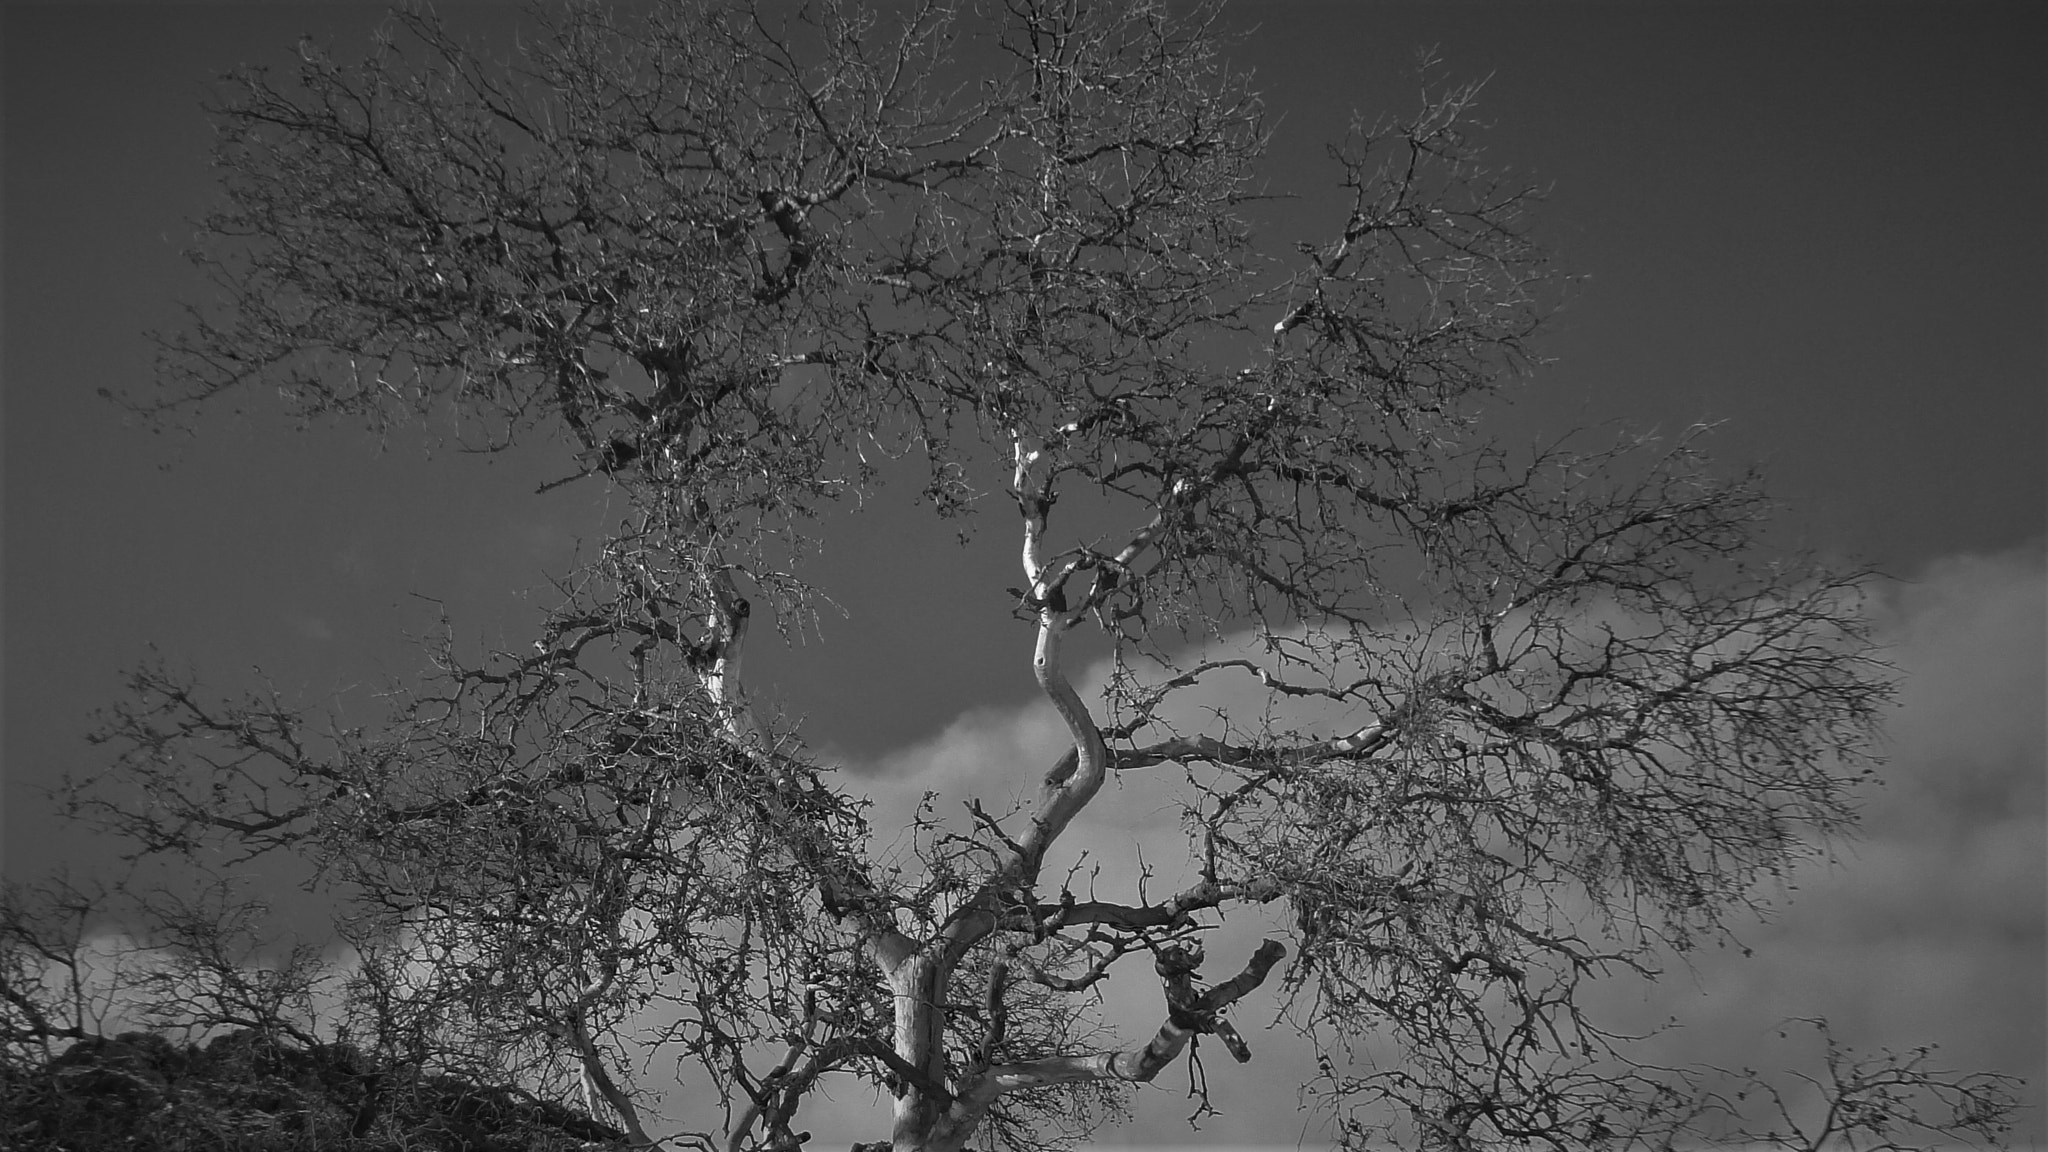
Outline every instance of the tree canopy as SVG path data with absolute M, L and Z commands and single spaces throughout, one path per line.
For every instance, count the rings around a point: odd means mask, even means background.
M 564 443 L 563 471 L 539 486 L 609 485 L 631 508 L 569 572 L 528 647 L 465 658 L 455 623 L 430 646 L 436 672 L 392 691 L 383 723 L 345 728 L 271 696 L 218 700 L 166 666 L 145 667 L 101 734 L 114 766 L 75 799 L 149 853 L 296 854 L 343 905 L 351 968 L 326 986 L 327 1014 L 378 1059 L 500 1073 L 547 1093 L 579 1086 L 635 1142 L 741 1150 L 798 1146 L 804 1100 L 833 1076 L 871 1081 L 890 1099 L 894 1151 L 1043 1146 L 1083 1134 L 1207 1034 L 1249 1057 L 1225 1010 L 1263 986 L 1325 1053 L 1315 1097 L 1347 1142 L 1395 1138 L 1432 1148 L 1628 1146 L 1702 1113 L 1583 1008 L 1587 983 L 1714 939 L 1761 885 L 1848 825 L 1887 683 L 1858 613 L 1862 573 L 1776 557 L 1760 538 L 1770 506 L 1752 479 L 1712 471 L 1692 434 L 1513 444 L 1499 420 L 1563 281 L 1528 232 L 1537 190 L 1485 166 L 1467 124 L 1476 92 L 1427 70 L 1412 114 L 1358 125 L 1330 154 L 1349 207 L 1316 244 L 1279 252 L 1249 224 L 1267 126 L 1207 6 L 1009 0 L 979 9 L 669 2 L 638 10 L 584 3 L 536 10 L 508 60 L 468 45 L 425 10 L 405 10 L 361 63 L 303 44 L 296 69 L 231 77 L 214 110 L 225 193 L 194 254 L 219 295 L 163 340 L 161 388 L 135 404 L 168 419 L 230 391 L 275 387 L 304 415 L 422 426 L 480 452 L 536 437 Z M 1056 762 L 1009 766 L 1009 794 L 938 798 L 908 835 L 869 826 L 864 792 L 749 696 L 741 658 L 773 627 L 801 638 L 823 596 L 806 565 L 820 521 L 913 469 L 932 515 L 1021 538 L 1018 584 L 985 592 L 1019 619 L 1017 647 L 1072 745 Z M 1187 854 L 1111 885 L 1063 853 L 1063 836 L 1114 775 L 1178 815 Z M 1155 1035 L 1114 1035 L 1095 1000 L 1111 971 L 1151 966 L 1161 996 Z M 672 1069 L 728 1103 L 657 1132 L 634 1082 Z M 1061 642 L 1082 628 L 1107 638 L 1114 672 L 1094 699 L 1073 684 Z M 1277 937 L 1203 967 L 1205 935 L 1244 914 Z M 215 1024 L 257 1027 L 299 1010 L 208 994 Z M 1266 702 L 1218 716 L 1190 703 L 1221 683 Z M 1996 1122 L 1969 1092 L 1955 1125 Z

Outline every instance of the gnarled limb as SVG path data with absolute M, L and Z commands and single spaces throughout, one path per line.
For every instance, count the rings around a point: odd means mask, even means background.
M 571 1013 L 568 1025 L 569 1038 L 586 1091 L 602 1098 L 615 1114 L 636 1148 L 659 1148 L 659 1142 L 648 1136 L 640 1120 L 638 1108 L 612 1078 L 584 1019 L 581 1010 Z
M 1007 847 L 1001 865 L 948 928 L 945 949 L 949 966 L 997 925 L 995 902 L 1001 892 L 1029 889 L 1049 847 L 1097 793 L 1106 777 L 1110 755 L 1092 715 L 1068 678 L 1061 659 L 1061 639 L 1088 611 L 1087 603 L 1068 605 L 1061 584 L 1075 570 L 1072 559 L 1049 563 L 1044 553 L 1046 521 L 1054 499 L 1052 463 L 1035 437 L 1016 436 L 1013 493 L 1024 516 L 1023 568 L 1038 618 L 1032 665 L 1034 678 L 1063 721 L 1072 740 L 1072 771 L 1047 773 L 1030 814 L 1030 828 Z
M 1199 761 L 1230 766 L 1245 766 L 1279 764 L 1312 764 L 1347 758 L 1364 759 L 1385 748 L 1396 735 L 1392 727 L 1375 721 L 1346 736 L 1320 741 L 1268 746 L 1234 744 L 1211 737 L 1178 737 L 1141 748 L 1115 752 L 1113 766 L 1120 770 L 1145 768 L 1164 763 Z
M 940 1131 L 943 1137 L 927 1147 L 954 1148 L 965 1142 L 989 1107 L 1003 1095 L 1078 1081 L 1115 1080 L 1137 1083 L 1149 1082 L 1177 1058 L 1195 1035 L 1219 1031 L 1219 1013 L 1260 986 L 1287 950 L 1279 942 L 1267 938 L 1239 974 L 1198 994 L 1191 985 L 1197 954 L 1181 949 L 1163 949 L 1157 965 L 1166 989 L 1168 1016 L 1148 1043 L 1139 1049 L 1056 1056 L 990 1066 L 964 1084 Z

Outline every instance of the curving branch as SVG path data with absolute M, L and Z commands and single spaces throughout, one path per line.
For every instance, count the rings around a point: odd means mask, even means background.
M 635 1148 L 659 1149 L 661 1143 L 647 1135 L 640 1118 L 638 1107 L 613 1079 L 584 1019 L 581 1009 L 571 1012 L 567 1027 L 568 1039 L 587 1090 L 602 1098 L 617 1116 Z

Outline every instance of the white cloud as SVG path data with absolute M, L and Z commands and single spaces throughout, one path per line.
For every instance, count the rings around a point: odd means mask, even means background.
M 2043 1078 L 2044 871 L 2044 643 L 2048 590 L 2041 548 L 2000 555 L 1947 558 L 1880 599 L 1875 622 L 1903 679 L 1889 727 L 1887 781 L 1867 801 L 1863 836 L 1830 865 L 1816 865 L 1796 875 L 1790 903 L 1770 922 L 1740 933 L 1754 957 L 1732 949 L 1702 953 L 1654 988 L 1606 997 L 1646 1022 L 1675 1017 L 1685 1026 L 1655 1042 L 1655 1055 L 1670 1061 L 1777 1067 L 1812 1059 L 1810 1051 L 1761 1051 L 1787 1017 L 1820 1014 L 1835 1022 L 1837 1039 L 1862 1049 L 1940 1043 L 1950 1066 L 2023 1075 L 2038 1106 Z M 942 816 L 972 795 L 989 802 L 1027 794 L 1065 744 L 1049 705 L 964 714 L 936 738 L 885 757 L 872 781 L 878 830 L 906 817 L 926 788 L 939 793 Z M 1144 778 L 1112 783 L 1069 835 L 1105 866 L 1103 896 L 1130 897 L 1139 853 L 1151 865 L 1178 867 L 1184 858 L 1175 810 Z M 1245 1030 L 1260 1054 L 1251 1082 L 1232 1085 L 1235 1068 L 1219 1066 L 1215 1085 L 1227 1115 L 1204 1126 L 1201 1144 L 1243 1142 L 1301 1130 L 1294 1087 L 1304 1059 L 1292 1039 Z M 1129 1129 L 1106 1139 L 1175 1140 L 1187 1102 L 1154 1091 Z M 1115 1013 L 1139 1042 L 1156 1007 L 1156 991 L 1133 981 Z M 1248 952 L 1260 925 L 1216 939 L 1214 969 L 1232 947 Z M 1251 695 L 1204 687 L 1197 707 L 1226 709 Z M 2038 1140 L 2043 1111 L 2036 1107 L 2018 1135 Z M 1100 686 L 1108 670 L 1099 664 L 1078 680 Z
M 1878 613 L 1879 630 L 1903 679 L 1888 731 L 1886 784 L 1868 794 L 1861 838 L 1845 846 L 1833 864 L 1815 863 L 1794 877 L 1795 890 L 1772 922 L 1741 935 L 1756 954 L 1716 953 L 1699 958 L 1697 988 L 1674 983 L 1651 1004 L 1686 1025 L 1660 1045 L 1669 1059 L 1759 1062 L 1754 1045 L 1789 1015 L 1826 1015 L 1839 1039 L 1859 1048 L 1941 1045 L 1945 1065 L 2024 1076 L 2034 1110 L 2022 1119 L 2022 1137 L 2041 1138 L 2044 1065 L 2044 914 L 2048 914 L 2044 709 L 2048 694 L 2043 647 L 2048 629 L 2048 584 L 2039 547 L 2000 555 L 1947 558 L 1891 592 Z

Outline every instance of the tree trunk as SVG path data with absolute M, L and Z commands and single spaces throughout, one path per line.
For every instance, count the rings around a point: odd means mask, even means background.
M 942 1020 L 939 1005 L 946 974 L 937 957 L 923 953 L 904 962 L 891 976 L 895 1015 L 896 1052 L 912 1075 L 900 1071 L 893 1111 L 892 1152 L 940 1152 L 930 1142 L 951 1102 L 944 1090 Z

